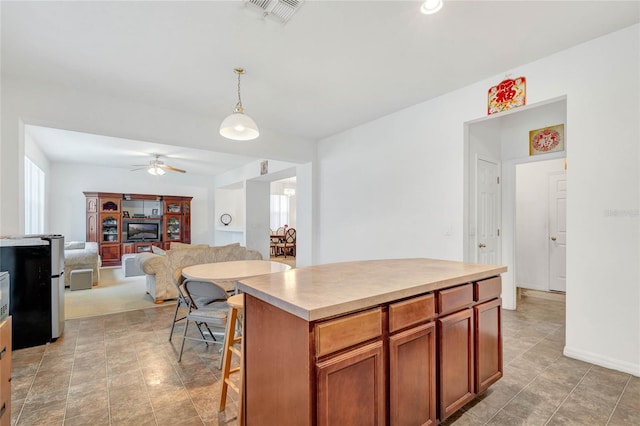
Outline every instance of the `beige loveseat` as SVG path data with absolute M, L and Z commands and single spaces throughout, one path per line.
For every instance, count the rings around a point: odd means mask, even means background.
M 177 289 L 174 282 L 181 282 L 181 273 L 183 268 L 194 265 L 208 263 L 241 260 L 262 260 L 262 256 L 258 251 L 250 250 L 237 244 L 210 247 L 206 245 L 189 245 L 172 243 L 171 249 L 163 253 L 159 251 L 155 253 L 139 253 L 137 259 L 139 265 L 146 275 L 146 290 L 149 295 L 154 298 L 155 303 L 162 303 L 163 301 L 177 298 Z
M 98 242 L 69 242 L 65 244 L 64 251 L 64 278 L 65 286 L 70 286 L 70 281 L 71 271 L 81 269 L 91 269 L 93 272 L 93 285 L 97 285 L 100 278 L 99 269 L 101 265 L 101 261 L 98 252 Z

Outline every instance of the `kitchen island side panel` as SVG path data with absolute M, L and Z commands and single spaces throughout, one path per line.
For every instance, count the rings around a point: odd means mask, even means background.
M 295 426 L 313 425 L 315 417 L 315 404 L 313 400 L 315 381 L 311 364 L 310 331 L 308 322 L 256 298 L 246 293 L 245 298 L 245 324 L 244 329 L 245 357 L 244 361 L 245 371 L 245 417 L 247 426 L 279 425 L 284 426 L 290 425 Z

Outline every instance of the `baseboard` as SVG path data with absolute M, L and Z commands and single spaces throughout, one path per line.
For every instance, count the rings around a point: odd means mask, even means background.
M 565 346 L 563 353 L 565 356 L 597 365 L 602 367 L 619 371 L 640 377 L 640 364 L 636 364 L 607 357 L 594 353 L 572 348 Z
M 517 287 L 518 300 L 522 297 L 535 297 L 550 300 L 562 301 L 566 301 L 566 294 L 561 292 L 555 292 L 536 290 L 521 287 Z

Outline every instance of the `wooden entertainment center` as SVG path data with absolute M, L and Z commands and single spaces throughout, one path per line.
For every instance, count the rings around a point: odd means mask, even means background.
M 150 251 L 153 246 L 168 250 L 171 242 L 191 243 L 190 222 L 190 204 L 193 197 L 179 196 L 92 192 L 84 192 L 86 199 L 86 241 L 98 242 L 103 266 L 120 266 L 122 254 Z M 140 236 L 143 231 L 147 233 Z

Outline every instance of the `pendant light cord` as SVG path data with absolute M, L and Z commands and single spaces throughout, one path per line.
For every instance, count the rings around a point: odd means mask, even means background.
M 235 107 L 235 112 L 243 113 L 243 109 L 241 99 L 240 80 L 241 76 L 244 72 L 245 71 L 241 68 L 236 68 L 234 71 L 237 73 L 238 77 L 238 83 L 237 87 L 238 101 Z

